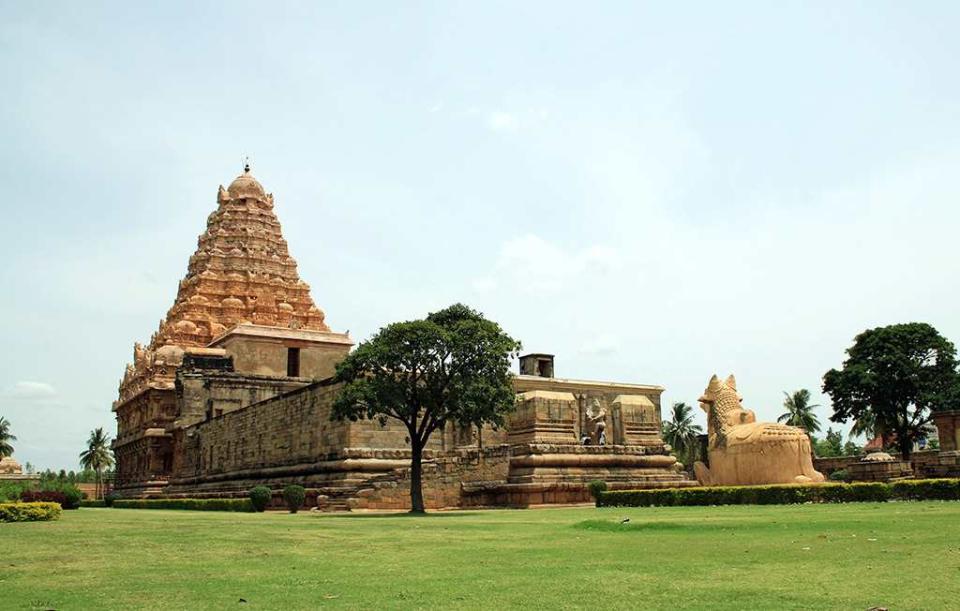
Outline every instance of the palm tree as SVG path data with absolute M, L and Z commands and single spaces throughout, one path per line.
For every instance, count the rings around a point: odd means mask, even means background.
M 102 496 L 102 474 L 103 470 L 111 467 L 114 463 L 109 446 L 110 442 L 109 436 L 104 432 L 102 426 L 90 432 L 87 449 L 80 453 L 80 463 L 83 468 L 88 469 L 92 469 L 97 473 L 96 494 L 98 498 Z
M 693 422 L 692 413 L 694 409 L 682 402 L 676 402 L 672 407 L 670 420 L 663 423 L 663 439 L 673 447 L 678 456 L 686 458 L 695 458 L 697 454 L 697 436 L 702 434 L 702 428 Z
M 784 407 L 787 411 L 778 418 L 778 422 L 804 429 L 810 435 L 816 432 L 820 431 L 821 426 L 819 421 L 812 409 L 820 406 L 816 404 L 809 404 L 811 396 L 807 389 L 801 389 L 796 391 L 792 395 L 784 391 L 785 398 L 784 403 Z
M 862 435 L 869 441 L 875 438 L 880 432 L 880 427 L 872 411 L 868 411 L 862 412 L 861 416 L 854 421 L 850 431 L 850 437 Z
M 9 441 L 16 441 L 17 437 L 13 435 L 9 432 L 10 423 L 4 418 L 0 416 L 0 458 L 11 456 L 13 454 L 14 448 L 10 445 Z

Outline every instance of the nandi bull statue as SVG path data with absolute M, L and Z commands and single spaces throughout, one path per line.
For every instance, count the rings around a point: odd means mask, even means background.
M 754 412 L 742 408 L 735 378 L 731 374 L 724 383 L 714 374 L 700 400 L 700 406 L 707 413 L 708 427 L 708 467 L 700 462 L 695 462 L 694 469 L 698 481 L 703 485 L 752 485 L 786 483 L 818 483 L 824 481 L 824 476 L 813 468 L 810 438 L 801 428 L 771 423 L 757 423 Z

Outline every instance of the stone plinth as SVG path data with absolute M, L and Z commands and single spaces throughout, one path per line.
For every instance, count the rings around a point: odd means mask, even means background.
M 512 446 L 508 478 L 506 484 L 487 489 L 482 497 L 490 505 L 526 506 L 553 503 L 578 503 L 593 500 L 586 485 L 595 480 L 605 481 L 609 489 L 635 489 L 690 486 L 697 485 L 681 472 L 675 457 L 669 455 L 664 445 L 656 446 L 583 446 L 571 444 L 526 444 Z
M 859 461 L 850 464 L 846 469 L 852 481 L 875 482 L 884 482 L 896 479 L 911 477 L 913 473 L 910 463 L 894 457 L 884 452 L 876 452 L 867 455 Z

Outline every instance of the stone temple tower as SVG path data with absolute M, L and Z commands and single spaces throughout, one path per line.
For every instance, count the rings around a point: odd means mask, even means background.
M 127 365 L 113 409 L 119 422 L 115 445 L 119 485 L 154 487 L 164 484 L 174 464 L 173 431 L 187 420 L 175 397 L 175 376 L 187 355 L 197 358 L 229 356 L 238 371 L 293 380 L 329 376 L 334 362 L 352 345 L 346 335 L 330 332 L 323 312 L 312 301 L 309 285 L 300 279 L 274 211 L 274 197 L 251 175 L 249 165 L 227 188 L 219 187 L 216 210 L 210 214 L 194 254 L 190 257 L 185 277 L 179 284 L 176 299 L 147 346 L 135 343 L 133 363 Z

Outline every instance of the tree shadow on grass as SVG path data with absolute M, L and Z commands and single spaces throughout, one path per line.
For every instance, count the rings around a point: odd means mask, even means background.
M 332 513 L 316 512 L 312 515 L 326 519 L 344 519 L 348 520 L 374 518 L 413 519 L 421 518 L 424 519 L 429 519 L 445 517 L 460 517 L 474 515 L 478 515 L 479 511 L 475 512 L 467 511 L 446 511 L 442 512 L 413 513 L 407 512 L 378 512 L 350 513 L 344 512 Z

